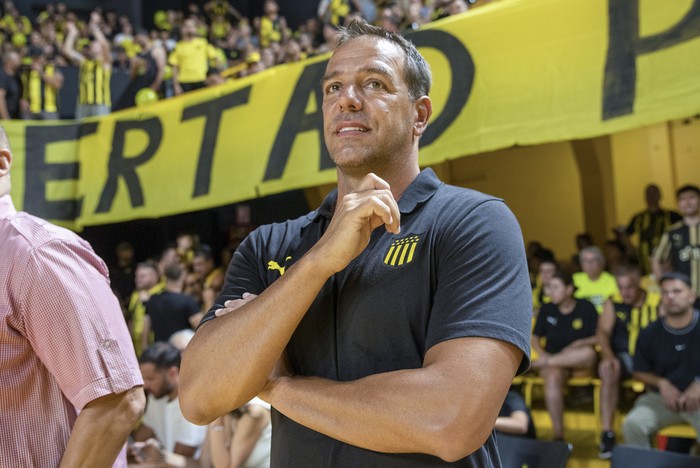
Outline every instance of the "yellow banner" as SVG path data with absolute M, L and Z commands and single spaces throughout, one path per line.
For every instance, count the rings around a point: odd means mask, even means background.
M 428 165 L 504 147 L 591 137 L 700 113 L 700 0 L 655 1 L 651 0 L 506 0 L 428 25 L 409 36 L 432 65 L 434 115 L 421 143 L 421 164 Z M 257 75 L 140 108 L 81 122 L 64 121 L 51 123 L 4 122 L 14 148 L 13 195 L 17 207 L 77 229 L 84 226 L 163 216 L 223 205 L 283 191 L 334 182 L 336 176 L 323 142 L 320 81 L 328 56 L 273 68 Z

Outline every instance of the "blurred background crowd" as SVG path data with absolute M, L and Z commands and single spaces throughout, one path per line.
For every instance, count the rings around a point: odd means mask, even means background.
M 281 64 L 298 61 L 331 51 L 335 46 L 335 29 L 358 16 L 391 31 L 410 32 L 431 21 L 459 13 L 490 2 L 485 0 L 319 0 L 314 15 L 302 15 L 294 6 L 273 0 L 260 1 L 262 12 L 249 7 L 244 15 L 227 0 L 209 0 L 185 3 L 182 9 L 157 9 L 151 14 L 144 4 L 142 18 L 133 18 L 109 8 L 69 8 L 66 3 L 49 3 L 25 13 L 10 0 L 5 0 L 0 15 L 0 44 L 2 48 L 3 67 L 0 73 L 0 119 L 29 119 L 81 118 L 146 104 L 200 88 L 247 76 Z M 294 19 L 286 21 L 285 6 Z

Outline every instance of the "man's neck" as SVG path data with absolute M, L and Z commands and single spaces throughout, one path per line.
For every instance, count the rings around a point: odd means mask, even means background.
M 337 167 L 338 187 L 338 200 L 350 193 L 355 189 L 366 175 L 371 172 L 375 174 L 389 184 L 393 196 L 398 201 L 404 192 L 420 173 L 420 169 L 416 163 L 415 165 L 409 165 L 402 167 L 397 170 L 395 166 L 392 170 L 384 170 L 380 168 L 374 168 L 374 170 L 365 170 L 361 169 L 348 171 Z
M 689 226 L 694 226 L 700 223 L 700 214 L 694 214 L 692 215 L 688 215 L 683 217 L 683 223 Z
M 182 286 L 178 283 L 167 281 L 165 286 L 165 290 L 169 292 L 178 293 L 182 293 Z
M 594 282 L 598 280 L 601 276 L 602 275 L 602 271 L 594 274 L 587 274 L 587 275 L 592 282 Z
M 566 314 L 571 313 L 575 309 L 576 303 L 576 299 L 572 297 L 563 300 L 558 306 L 559 309 L 561 313 Z
M 683 312 L 679 314 L 667 314 L 664 318 L 665 322 L 670 328 L 677 329 L 682 329 L 688 327 L 692 322 L 694 315 L 694 311 L 693 307 L 690 307 Z

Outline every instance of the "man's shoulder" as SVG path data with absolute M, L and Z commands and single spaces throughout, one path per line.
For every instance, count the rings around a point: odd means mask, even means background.
M 430 199 L 425 203 L 425 207 L 439 222 L 450 224 L 454 222 L 460 222 L 466 219 L 498 222 L 505 216 L 510 216 L 510 211 L 503 199 L 471 189 L 447 184 L 441 184 Z M 483 223 L 470 223 L 475 227 Z
M 73 232 L 25 212 L 18 212 L 10 221 L 11 228 L 19 235 L 23 242 L 20 243 L 27 249 L 32 250 L 41 248 L 52 242 L 56 242 L 70 244 L 79 244 L 83 247 L 87 247 L 87 242 L 83 240 Z
M 279 241 L 291 236 L 297 235 L 312 223 L 319 215 L 320 208 L 304 215 L 291 219 L 285 221 L 266 224 L 260 226 L 251 232 L 250 237 L 270 241 L 270 240 Z
M 659 318 L 648 325 L 639 331 L 638 339 L 643 339 L 641 340 L 649 339 L 650 336 L 657 336 L 665 331 L 663 324 L 663 318 Z
M 668 226 L 666 230 L 666 232 L 670 234 L 683 232 L 689 229 L 689 226 L 683 222 L 682 218 L 681 220 L 678 221 Z
M 504 203 L 504 200 L 498 197 L 469 188 L 452 185 L 444 183 L 438 187 L 435 196 L 438 200 L 444 200 L 453 201 L 468 206 L 474 207 L 486 202 L 492 201 Z

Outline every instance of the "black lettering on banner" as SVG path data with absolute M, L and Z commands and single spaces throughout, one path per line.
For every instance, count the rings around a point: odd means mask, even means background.
M 298 80 L 271 151 L 264 176 L 264 181 L 281 178 L 289 159 L 292 146 L 298 134 L 312 130 L 318 132 L 319 138 L 320 170 L 328 169 L 334 167 L 327 150 L 323 135 L 323 119 L 321 106 L 323 98 L 320 81 L 326 69 L 327 61 L 323 61 L 306 66 Z M 309 98 L 313 92 L 317 105 L 316 111 L 311 113 L 305 113 Z
M 200 149 L 193 193 L 193 197 L 207 195 L 210 190 L 211 176 L 218 132 L 220 125 L 222 113 L 227 110 L 248 102 L 251 86 L 244 88 L 218 98 L 191 106 L 184 109 L 181 122 L 200 117 L 205 117 L 205 125 Z
M 119 178 L 123 177 L 127 187 L 132 207 L 139 207 L 144 205 L 144 196 L 136 170 L 137 167 L 145 163 L 154 156 L 162 140 L 163 132 L 162 124 L 158 116 L 141 121 L 133 120 L 116 121 L 115 125 L 111 151 L 108 166 L 108 178 L 101 195 L 95 213 L 106 213 L 111 209 L 118 187 Z M 143 131 L 148 137 L 148 144 L 145 150 L 139 155 L 127 158 L 124 152 L 125 148 L 126 134 L 131 131 Z
M 50 181 L 77 180 L 80 176 L 80 162 L 60 163 L 46 163 L 46 149 L 49 144 L 64 141 L 78 140 L 82 137 L 96 132 L 98 125 L 95 121 L 91 123 L 44 126 L 27 126 L 25 132 L 25 177 L 24 210 L 36 216 L 48 219 L 67 221 L 77 219 L 82 211 L 82 198 L 59 200 L 46 200 L 46 186 Z
M 639 37 L 639 0 L 609 0 L 608 8 L 609 20 L 609 42 L 605 68 L 602 117 L 607 120 L 632 113 L 634 107 L 637 69 L 636 60 L 639 56 L 667 48 L 690 40 L 700 35 L 700 0 L 695 0 L 686 14 L 675 24 L 668 29 L 655 35 L 644 37 Z
M 427 47 L 434 48 L 442 52 L 448 60 L 451 72 L 451 80 L 450 91 L 445 106 L 440 115 L 432 121 L 421 138 L 420 145 L 424 147 L 434 142 L 454 121 L 465 108 L 471 92 L 475 75 L 475 65 L 467 48 L 455 37 L 444 31 L 436 30 L 425 30 L 406 35 L 416 47 Z

